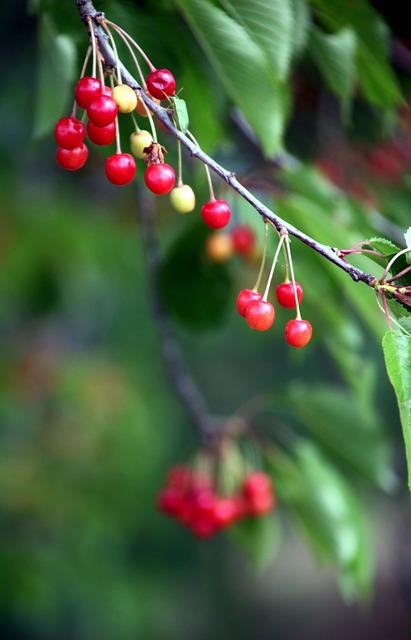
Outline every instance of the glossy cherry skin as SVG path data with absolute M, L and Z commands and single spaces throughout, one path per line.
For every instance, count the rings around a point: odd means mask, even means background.
M 75 117 L 66 117 L 58 120 L 55 127 L 54 134 L 58 145 L 67 149 L 73 149 L 81 144 L 84 140 L 86 131 L 83 123 Z
M 279 304 L 285 308 L 295 308 L 296 306 L 294 289 L 292 281 L 280 283 L 276 288 L 276 297 Z M 301 303 L 303 296 L 303 290 L 300 284 L 296 280 L 295 285 L 296 290 L 298 303 Z
M 204 222 L 210 229 L 219 229 L 226 226 L 229 222 L 231 213 L 229 205 L 226 201 L 219 199 L 215 199 L 207 202 L 201 207 L 201 215 Z
M 86 108 L 91 98 L 101 93 L 101 84 L 99 80 L 94 77 L 85 76 L 79 80 L 75 88 L 75 99 L 78 105 L 82 108 Z
M 118 107 L 114 100 L 108 95 L 104 93 L 91 98 L 87 106 L 87 114 L 90 121 L 96 126 L 104 127 L 109 125 L 114 122 L 118 112 Z
M 104 127 L 99 127 L 95 125 L 90 121 L 88 121 L 87 126 L 87 133 L 90 141 L 97 145 L 104 146 L 113 143 L 116 137 L 116 130 L 114 122 Z
M 167 96 L 171 96 L 175 93 L 176 84 L 175 80 L 171 72 L 166 69 L 157 69 L 149 74 L 146 79 L 147 88 L 149 93 L 155 98 L 161 100 Z
M 56 159 L 60 167 L 67 170 L 74 171 L 80 169 L 85 163 L 87 159 L 88 155 L 88 150 L 87 146 L 83 143 L 73 149 L 66 149 L 63 147 L 58 146 L 56 153 Z
M 300 319 L 295 319 L 287 322 L 285 329 L 285 338 L 287 343 L 292 346 L 298 348 L 304 347 L 311 339 L 312 335 L 312 327 L 309 321 Z
M 122 186 L 130 183 L 135 176 L 136 170 L 135 160 L 131 154 L 123 153 L 118 153 L 110 156 L 106 159 L 105 168 L 106 176 L 110 182 L 118 186 Z
M 246 309 L 246 319 L 247 323 L 252 329 L 260 331 L 266 331 L 272 326 L 275 316 L 275 310 L 272 304 L 266 301 L 260 300 L 254 300 L 249 303 Z
M 159 163 L 148 166 L 144 174 L 145 183 L 149 190 L 158 195 L 163 195 L 169 193 L 173 188 L 175 181 L 175 174 L 174 170 L 170 165 L 163 163 Z
M 253 301 L 258 301 L 262 299 L 262 295 L 259 292 L 248 289 L 243 289 L 245 290 L 240 291 L 237 297 L 236 302 L 236 307 L 238 312 L 241 316 L 245 318 L 248 305 Z

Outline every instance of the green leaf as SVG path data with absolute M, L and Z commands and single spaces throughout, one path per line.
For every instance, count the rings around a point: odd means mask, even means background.
M 71 39 L 67 35 L 57 33 L 51 18 L 47 14 L 43 14 L 39 22 L 39 51 L 37 79 L 35 111 L 33 127 L 33 138 L 39 138 L 48 134 L 53 130 L 57 119 L 65 114 L 76 72 L 76 49 Z
M 234 20 L 244 28 L 251 40 L 255 41 L 264 54 L 276 79 L 281 81 L 287 79 L 291 58 L 294 29 L 294 14 L 291 0 L 260 0 L 253 2 L 246 0 L 220 0 L 220 3 Z
M 271 472 L 279 502 L 285 505 L 291 512 L 305 537 L 320 561 L 336 563 L 340 586 L 343 594 L 348 601 L 357 598 L 366 600 L 370 594 L 373 570 L 371 547 L 363 512 L 352 490 L 337 471 L 320 453 L 314 446 L 306 442 L 299 442 L 291 456 L 275 450 L 270 457 Z
M 261 570 L 265 568 L 274 558 L 278 548 L 280 537 L 280 528 L 278 519 L 276 515 L 271 514 L 263 517 L 253 518 L 248 518 L 236 524 L 228 529 L 226 534 L 230 542 L 246 555 L 256 569 Z
M 354 30 L 347 27 L 334 34 L 324 34 L 319 29 L 312 27 L 310 34 L 310 51 L 331 90 L 341 99 L 343 116 L 348 119 L 350 112 L 355 82 L 355 58 L 357 47 L 357 39 Z
M 189 120 L 186 102 L 182 99 L 176 96 L 172 98 L 174 110 L 174 116 L 176 123 L 177 128 L 181 130 L 184 133 L 186 133 L 189 125 Z
M 277 409 L 285 411 L 288 416 L 294 417 L 315 439 L 334 460 L 349 467 L 365 478 L 373 481 L 386 490 L 391 490 L 396 482 L 390 467 L 390 452 L 386 443 L 377 411 L 370 406 L 361 407 L 352 393 L 330 386 L 314 386 L 294 385 L 289 391 L 275 396 L 274 404 Z
M 391 66 L 389 56 L 390 50 L 389 31 L 387 26 L 380 16 L 366 0 L 356 0 L 356 2 L 346 2 L 346 0 L 313 0 L 313 7 L 320 7 L 316 17 L 328 28 L 336 31 L 347 26 L 353 27 L 357 35 L 357 67 L 360 84 L 366 98 L 375 105 L 384 108 L 391 108 L 399 104 L 402 100 L 402 96 L 398 81 Z
M 158 273 L 158 282 L 162 297 L 170 313 L 182 323 L 193 328 L 206 329 L 220 324 L 229 308 L 232 282 L 226 265 L 211 261 L 206 257 L 204 249 L 205 239 L 210 232 L 200 221 L 188 227 L 169 249 L 162 263 Z
M 292 4 L 294 16 L 293 53 L 293 58 L 297 59 L 306 48 L 311 17 L 308 3 L 303 0 L 292 0 Z
M 174 0 L 190 26 L 230 98 L 243 113 L 248 122 L 254 130 L 266 156 L 270 157 L 282 149 L 285 124 L 290 104 L 289 90 L 286 84 L 277 80 L 269 64 L 265 53 L 255 38 L 250 36 L 245 27 L 207 0 Z
M 371 247 L 371 249 L 380 253 L 383 254 L 384 258 L 379 256 L 371 254 L 367 254 L 368 258 L 373 261 L 377 264 L 385 268 L 386 267 L 391 256 L 401 250 L 393 243 L 389 240 L 384 238 L 372 238 L 363 244 L 363 248 L 368 249 Z
M 411 336 L 396 328 L 395 330 L 389 331 L 384 335 L 382 343 L 387 374 L 395 392 L 398 404 L 403 434 L 408 470 L 408 486 L 411 491 Z

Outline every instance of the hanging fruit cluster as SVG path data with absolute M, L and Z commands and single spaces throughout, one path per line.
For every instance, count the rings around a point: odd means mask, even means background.
M 164 160 L 166 149 L 158 143 L 156 129 L 152 114 L 143 97 L 143 93 L 159 105 L 165 100 L 165 107 L 169 108 L 176 126 L 180 126 L 176 105 L 185 103 L 175 95 L 176 83 L 172 73 L 166 68 L 157 69 L 137 43 L 121 28 L 103 16 L 99 22 L 109 35 L 116 57 L 116 69 L 105 66 L 93 28 L 92 20 L 88 21 L 91 40 L 80 77 L 75 87 L 73 108 L 70 116 L 59 119 L 55 127 L 55 136 L 58 146 L 56 153 L 57 163 L 65 170 L 76 171 L 86 163 L 88 156 L 87 140 L 98 146 L 108 146 L 115 142 L 116 152 L 108 156 L 105 162 L 105 175 L 113 185 L 122 186 L 132 183 L 137 171 L 136 159 L 145 162 L 144 181 L 148 189 L 157 195 L 170 194 L 170 203 L 175 210 L 186 214 L 195 208 L 195 195 L 191 187 L 183 182 L 180 142 L 178 141 L 178 167 L 177 178 L 173 167 Z M 207 226 L 213 229 L 220 229 L 229 223 L 231 212 L 228 203 L 215 197 L 209 171 L 205 166 L 211 198 L 201 207 L 201 216 Z M 123 82 L 120 62 L 117 56 L 113 33 L 122 39 L 130 51 L 140 79 L 140 88 L 134 89 Z M 119 123 L 120 113 L 132 118 L 134 130 L 128 142 L 128 151 L 122 151 Z M 142 57 L 149 70 L 147 76 L 143 73 L 135 52 Z M 148 118 L 150 131 L 139 127 L 138 118 Z M 90 75 L 85 74 L 92 54 L 92 67 Z M 76 114 L 79 108 L 84 112 L 79 119 Z M 184 127 L 184 132 L 194 139 L 190 132 Z
M 236 301 L 236 307 L 239 314 L 246 319 L 247 324 L 253 329 L 259 331 L 266 331 L 273 325 L 275 317 L 275 307 L 268 299 L 273 276 L 280 250 L 283 248 L 286 271 L 285 280 L 276 286 L 276 298 L 279 305 L 287 309 L 296 309 L 296 318 L 288 321 L 285 328 L 285 340 L 291 346 L 298 348 L 304 347 L 312 338 L 312 327 L 309 321 L 301 318 L 300 306 L 303 296 L 303 290 L 301 284 L 295 280 L 289 237 L 285 228 L 279 234 L 279 242 L 273 260 L 264 293 L 260 293 L 259 289 L 265 263 L 268 233 L 268 225 L 266 221 L 264 249 L 257 281 L 252 289 L 244 289 L 239 292 Z
M 260 470 L 249 471 L 244 474 L 236 490 L 228 494 L 219 492 L 216 479 L 212 474 L 184 465 L 174 466 L 168 473 L 165 484 L 157 496 L 157 506 L 162 513 L 175 519 L 180 524 L 187 528 L 196 538 L 207 539 L 212 537 L 217 533 L 244 518 L 262 517 L 272 512 L 276 505 L 276 501 L 271 480 L 267 474 Z

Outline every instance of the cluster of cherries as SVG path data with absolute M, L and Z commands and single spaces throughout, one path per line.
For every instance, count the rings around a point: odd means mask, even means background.
M 86 162 L 88 155 L 88 149 L 84 141 L 87 135 L 89 140 L 96 145 L 105 146 L 112 144 L 118 137 L 118 124 L 117 119 L 119 113 L 131 113 L 135 111 L 141 115 L 145 112 L 145 106 L 143 101 L 132 88 L 125 84 L 119 84 L 112 89 L 93 76 L 84 76 L 77 82 L 74 93 L 76 105 L 85 110 L 87 125 L 73 115 L 59 119 L 55 127 L 55 136 L 58 146 L 56 154 L 57 162 L 62 168 L 73 171 L 80 169 Z M 147 187 L 157 195 L 171 192 L 175 182 L 175 174 L 173 168 L 164 162 L 157 145 L 153 143 L 151 134 L 147 131 L 140 130 L 131 134 L 130 145 L 132 153 L 122 153 L 118 139 L 117 151 L 106 159 L 105 166 L 106 176 L 111 183 L 120 186 L 128 184 L 132 181 L 136 173 L 136 163 L 134 157 L 145 159 L 147 165 L 144 176 Z M 156 69 L 147 76 L 146 83 L 149 94 L 158 101 L 174 94 L 175 81 L 171 73 L 164 69 Z
M 185 465 L 179 465 L 172 468 L 168 473 L 165 485 L 160 491 L 157 497 L 157 506 L 162 513 L 176 519 L 178 523 L 186 527 L 196 537 L 202 539 L 208 539 L 241 519 L 252 517 L 260 517 L 268 514 L 274 509 L 276 502 L 271 479 L 264 471 L 254 470 L 248 473 L 243 477 L 240 489 L 231 495 L 220 495 L 212 477 L 196 471 Z
M 57 164 L 65 170 L 76 171 L 84 165 L 88 157 L 88 148 L 85 143 L 86 135 L 89 141 L 99 146 L 109 146 L 116 140 L 117 150 L 105 160 L 105 171 L 107 179 L 113 184 L 119 186 L 127 185 L 134 179 L 136 172 L 135 158 L 143 159 L 146 165 L 144 176 L 145 183 L 149 190 L 158 195 L 170 194 L 170 202 L 174 209 L 180 213 L 188 213 L 195 208 L 195 196 L 191 187 L 179 179 L 175 187 L 176 177 L 172 166 L 164 162 L 165 148 L 154 141 L 151 132 L 139 128 L 130 135 L 130 153 L 122 152 L 120 146 L 118 120 L 118 113 L 135 114 L 147 117 L 151 113 L 142 98 L 141 93 L 124 84 L 117 84 L 113 89 L 93 76 L 82 76 L 77 83 L 74 91 L 75 105 L 71 116 L 59 119 L 55 126 L 55 136 L 58 146 L 56 153 Z M 176 83 L 172 73 L 166 69 L 155 69 L 146 76 L 144 92 L 158 104 L 174 95 Z M 210 200 L 201 207 L 201 215 L 206 225 L 213 229 L 223 228 L 229 221 L 231 213 L 228 203 L 220 199 L 216 199 L 211 191 Z M 74 116 L 76 106 L 84 110 L 84 116 L 81 120 Z M 83 120 L 87 120 L 86 127 Z
M 236 307 L 239 314 L 246 319 L 247 324 L 254 330 L 265 331 L 269 329 L 274 322 L 275 316 L 275 309 L 273 304 L 263 298 L 263 295 L 254 289 L 244 289 L 239 292 L 236 301 Z M 304 347 L 310 340 L 312 336 L 312 327 L 309 321 L 299 317 L 287 321 L 285 328 L 285 340 L 291 346 L 298 348 Z M 303 290 L 301 284 L 296 281 L 287 280 L 277 285 L 275 292 L 277 301 L 279 305 L 287 309 L 291 309 L 296 308 L 297 304 L 301 303 L 303 296 Z

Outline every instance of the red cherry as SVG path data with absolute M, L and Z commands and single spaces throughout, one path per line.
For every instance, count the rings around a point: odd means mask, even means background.
M 146 79 L 147 88 L 150 94 L 155 98 L 161 100 L 165 98 L 165 96 L 171 96 L 175 93 L 176 84 L 175 80 L 171 72 L 166 69 L 157 69 L 149 74 Z
M 273 324 L 275 316 L 275 310 L 272 304 L 266 301 L 260 300 L 254 300 L 249 303 L 246 309 L 246 319 L 247 323 L 252 329 L 260 331 L 268 330 Z
M 101 92 L 101 83 L 97 78 L 85 76 L 78 81 L 75 90 L 75 99 L 78 105 L 82 108 L 86 108 L 88 103 L 92 97 L 99 95 Z
M 229 526 L 237 520 L 240 514 L 238 507 L 238 500 L 232 497 L 220 497 L 216 499 L 214 506 L 214 520 L 218 528 L 221 528 Z
M 67 149 L 73 149 L 81 144 L 85 137 L 85 128 L 83 123 L 75 117 L 66 117 L 58 120 L 55 127 L 54 134 L 58 145 Z
M 118 107 L 114 100 L 108 95 L 104 93 L 93 97 L 87 104 L 87 114 L 90 121 L 95 125 L 101 127 L 107 126 L 114 122 L 118 112 Z
M 155 194 L 162 195 L 169 193 L 173 188 L 175 181 L 175 174 L 174 170 L 170 165 L 163 163 L 149 165 L 144 174 L 144 179 L 147 187 Z
M 212 229 L 218 229 L 226 226 L 229 221 L 231 213 L 229 205 L 226 201 L 219 199 L 213 199 L 204 204 L 201 209 L 201 216 L 206 225 Z
M 116 134 L 116 130 L 114 122 L 104 127 L 97 126 L 90 121 L 88 121 L 87 126 L 87 133 L 90 141 L 97 145 L 108 145 L 115 141 Z
M 276 500 L 273 494 L 270 491 L 269 493 L 257 495 L 249 498 L 247 502 L 248 510 L 248 515 L 258 516 L 262 516 L 267 514 L 271 512 L 275 506 Z
M 60 146 L 57 149 L 56 154 L 56 158 L 58 163 L 62 168 L 67 170 L 74 171 L 80 169 L 85 163 L 87 159 L 88 155 L 88 150 L 87 146 L 83 143 L 73 149 L 66 149 Z
M 183 465 L 174 465 L 169 471 L 167 475 L 166 481 L 168 486 L 183 487 L 187 487 L 191 479 L 191 470 L 187 467 Z
M 286 308 L 295 308 L 296 306 L 295 298 L 294 287 L 292 282 L 284 282 L 279 284 L 276 288 L 276 296 L 278 303 L 282 306 Z M 297 295 L 298 303 L 301 303 L 303 296 L 303 290 L 300 284 L 296 280 L 295 287 Z
M 236 301 L 236 307 L 238 312 L 242 317 L 246 318 L 246 311 L 248 306 L 251 301 L 257 300 L 261 300 L 262 295 L 256 291 L 248 289 L 243 289 L 238 295 Z
M 164 487 L 160 492 L 157 497 L 157 506 L 159 510 L 163 513 L 167 515 L 175 516 L 179 516 L 181 512 L 184 498 L 181 489 L 177 487 Z
M 310 340 L 312 336 L 312 327 L 309 321 L 300 319 L 295 319 L 287 322 L 285 330 L 285 338 L 287 343 L 294 347 L 299 348 L 304 347 Z
M 255 245 L 255 235 L 253 229 L 247 225 L 243 224 L 235 226 L 232 230 L 231 234 L 234 250 L 237 254 L 245 255 L 249 254 L 253 249 Z
M 242 491 L 244 496 L 248 498 L 253 497 L 257 495 L 264 495 L 272 493 L 272 483 L 271 479 L 265 472 L 261 471 L 252 471 L 246 475 L 243 481 Z
M 106 175 L 109 181 L 116 185 L 121 186 L 130 183 L 134 177 L 136 172 L 136 167 L 134 159 L 131 154 L 125 153 L 117 153 L 106 158 L 105 169 Z

